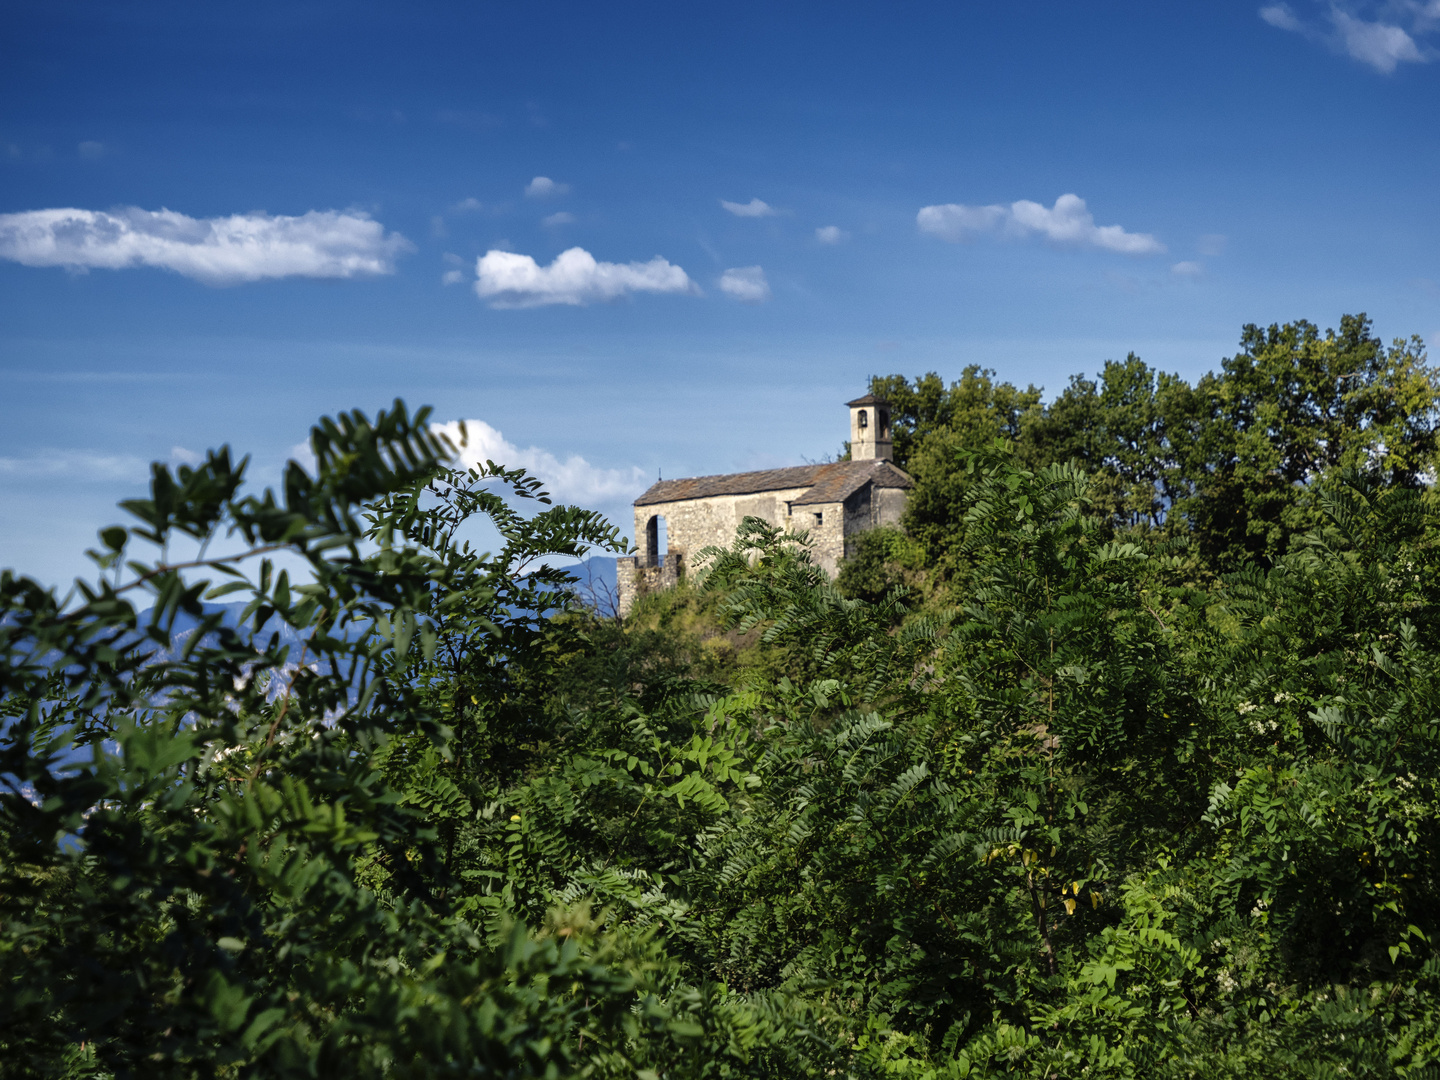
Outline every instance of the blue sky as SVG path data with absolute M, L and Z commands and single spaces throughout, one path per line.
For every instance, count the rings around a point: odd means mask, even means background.
M 651 479 L 811 461 L 836 451 L 847 432 L 843 403 L 877 373 L 957 375 L 970 362 L 1049 390 L 1128 352 L 1193 379 L 1233 350 L 1242 325 L 1368 311 L 1382 335 L 1439 335 L 1440 0 L 1342 3 L 679 4 L 87 3 L 8 4 L 0 68 L 0 562 L 59 584 L 85 568 L 80 553 L 143 485 L 148 460 L 183 460 L 223 441 L 254 455 L 256 479 L 272 479 L 319 414 L 404 399 L 475 423 L 478 445 L 536 469 L 563 496 L 618 516 Z

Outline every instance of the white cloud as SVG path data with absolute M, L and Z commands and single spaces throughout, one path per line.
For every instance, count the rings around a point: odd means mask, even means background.
M 1303 32 L 1303 25 L 1290 8 L 1285 4 L 1276 4 L 1261 8 L 1259 12 L 1260 17 L 1269 24 L 1278 28 L 1298 32 Z
M 570 189 L 568 184 L 559 183 L 546 176 L 535 176 L 525 188 L 526 197 L 541 199 L 566 194 Z
M 1005 221 L 1009 212 L 1007 208 L 1001 205 L 973 206 L 958 204 L 944 204 L 924 207 L 917 213 L 917 224 L 921 230 L 951 242 L 961 242 L 971 239 L 976 235 L 992 231 Z
M 1427 33 L 1434 29 L 1440 8 L 1434 1 L 1423 5 L 1411 0 L 1399 0 L 1384 6 L 1383 10 L 1391 16 L 1409 19 L 1410 31 L 1397 24 L 1361 18 L 1333 3 L 1327 5 L 1328 29 L 1320 24 L 1304 21 L 1288 4 L 1280 3 L 1262 7 L 1259 12 L 1261 19 L 1273 26 L 1300 35 L 1368 65 L 1383 74 L 1392 74 L 1401 63 L 1426 63 L 1433 57 L 1433 50 L 1423 50 L 1412 35 Z
M 442 284 L 447 286 L 461 283 L 465 277 L 461 270 L 455 269 L 444 272 L 441 279 Z
M 527 308 L 552 304 L 581 305 L 597 301 L 611 301 L 633 292 L 676 293 L 694 293 L 699 291 L 683 269 L 658 256 L 647 262 L 620 264 L 598 261 L 584 248 L 574 247 L 560 253 L 549 266 L 541 267 L 532 256 L 493 249 L 477 260 L 475 292 L 495 308 Z
M 748 203 L 738 203 L 720 199 L 720 205 L 727 211 L 736 216 L 754 218 L 776 216 L 779 211 L 758 198 L 754 198 Z
M 1008 205 L 968 206 L 957 203 L 923 207 L 917 214 L 917 224 L 920 230 L 951 242 L 961 242 L 980 234 L 1001 230 L 1015 236 L 1039 235 L 1057 245 L 1089 247 L 1135 255 L 1162 253 L 1166 249 L 1153 235 L 1127 232 L 1119 225 L 1097 226 L 1083 199 L 1073 194 L 1063 194 L 1050 208 L 1028 200 L 1021 200 Z
M 1367 64 L 1384 74 L 1391 74 L 1401 62 L 1425 63 L 1425 58 L 1410 35 L 1400 27 L 1379 22 L 1367 22 L 1333 8 L 1330 15 L 1346 51 L 1350 56 Z
M 554 227 L 573 223 L 576 219 L 574 215 L 568 212 L 562 211 L 543 217 L 541 224 L 547 227 Z
M 717 283 L 720 290 L 734 299 L 749 303 L 762 303 L 771 298 L 771 290 L 761 266 L 755 266 L 726 269 Z
M 86 159 L 97 159 L 103 156 L 105 152 L 105 148 L 102 142 L 86 140 L 79 143 L 77 147 L 77 151 L 80 157 Z
M 201 220 L 168 210 L 148 211 L 131 207 L 108 212 L 73 209 L 52 209 L 0 215 L 0 256 L 33 267 L 61 266 L 77 271 L 148 266 L 165 268 L 214 286 L 291 276 L 349 278 L 393 272 L 395 256 L 414 247 L 399 233 L 386 233 L 382 225 L 361 212 L 312 211 L 300 216 L 272 216 L 261 212 Z
M 1181 261 L 1172 265 L 1171 270 L 1176 275 L 1188 277 L 1198 277 L 1203 275 L 1204 270 L 1202 264 L 1196 261 Z
M 836 245 L 848 238 L 849 234 L 835 225 L 819 226 L 815 231 L 815 235 L 818 242 L 828 245 Z
M 473 197 L 468 197 L 454 204 L 452 208 L 455 211 L 468 212 L 480 211 L 483 207 L 481 201 Z
M 466 435 L 463 447 L 459 421 L 434 425 L 436 431 L 445 435 L 460 448 L 458 459 L 466 467 L 478 466 L 488 460 L 510 468 L 523 468 L 541 480 L 556 501 L 590 505 L 621 497 L 632 497 L 646 486 L 647 476 L 637 467 L 626 469 L 607 469 L 594 466 L 579 455 L 571 454 L 562 460 L 549 451 L 538 447 L 520 448 L 508 442 L 500 431 L 481 420 L 471 419 L 464 422 Z

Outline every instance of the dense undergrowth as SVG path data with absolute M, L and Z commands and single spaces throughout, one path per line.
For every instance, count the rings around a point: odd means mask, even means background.
M 752 518 L 695 582 L 644 598 L 623 623 L 586 611 L 545 558 L 624 545 L 596 514 L 549 505 L 535 481 L 500 468 L 454 473 L 424 414 L 345 415 L 314 430 L 315 475 L 292 467 L 279 494 L 248 497 L 228 451 L 174 474 L 157 466 L 150 497 L 124 504 L 136 523 L 102 532 L 98 580 L 67 603 L 12 572 L 0 577 L 0 919 L 0 1073 L 17 1076 L 1170 1077 L 1424 1077 L 1440 1075 L 1440 790 L 1440 509 L 1430 488 L 1438 383 L 1414 343 L 1383 350 L 1360 318 L 1325 338 L 1302 325 L 1246 333 L 1246 352 L 1194 389 L 1131 360 L 1045 405 L 974 370 L 957 382 L 876 380 L 898 408 L 897 451 L 918 481 L 905 529 L 871 533 L 831 584 L 797 541 Z M 231 532 L 248 554 L 177 566 L 166 544 Z M 476 515 L 498 524 L 505 547 L 483 556 L 459 538 Z M 204 604 L 234 592 L 253 600 L 239 629 Z M 265 561 L 283 549 L 310 566 L 304 583 Z M 203 623 L 177 646 L 178 618 Z

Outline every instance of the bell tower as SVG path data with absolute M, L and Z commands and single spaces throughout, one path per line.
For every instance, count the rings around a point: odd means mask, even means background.
M 849 402 L 851 437 L 851 460 L 892 460 L 892 441 L 888 403 L 870 394 Z

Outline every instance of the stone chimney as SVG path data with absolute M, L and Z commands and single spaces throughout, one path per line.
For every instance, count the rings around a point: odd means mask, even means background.
M 888 403 L 869 394 L 862 397 L 847 403 L 850 410 L 851 446 L 851 460 L 892 460 L 892 441 Z

